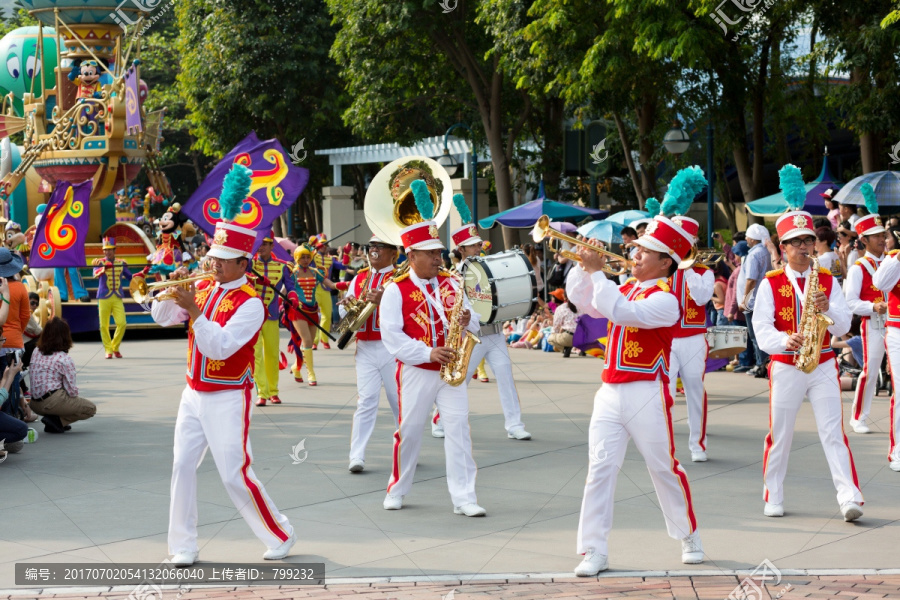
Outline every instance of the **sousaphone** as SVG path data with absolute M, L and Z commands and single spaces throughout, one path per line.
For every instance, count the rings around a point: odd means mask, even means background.
M 395 246 L 402 247 L 400 231 L 406 227 L 422 221 L 410 186 L 413 181 L 420 179 L 425 181 L 434 204 L 434 219 L 439 227 L 446 221 L 452 207 L 452 195 L 451 180 L 445 169 L 433 159 L 422 156 L 410 156 L 395 160 L 379 171 L 370 184 L 365 195 L 364 212 L 368 226 L 377 237 Z

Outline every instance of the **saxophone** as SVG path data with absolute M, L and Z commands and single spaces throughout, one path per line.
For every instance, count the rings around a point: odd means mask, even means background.
M 454 353 L 454 358 L 448 363 L 441 366 L 440 373 L 442 380 L 452 386 L 460 386 L 466 379 L 470 358 L 476 344 L 480 343 L 480 339 L 461 326 L 460 320 L 463 308 L 464 289 L 462 279 L 454 275 L 452 276 L 459 284 L 453 306 L 448 317 L 449 326 L 445 343 Z
M 833 320 L 820 312 L 813 299 L 813 294 L 818 291 L 818 276 L 819 266 L 818 259 L 813 256 L 810 275 L 806 287 L 801 315 L 798 325 L 799 333 L 803 334 L 803 344 L 796 352 L 794 362 L 795 367 L 805 373 L 810 374 L 816 369 L 819 363 L 823 343 L 828 327 L 834 324 Z

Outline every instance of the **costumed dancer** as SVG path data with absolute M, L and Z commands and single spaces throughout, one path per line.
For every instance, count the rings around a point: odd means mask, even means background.
M 350 445 L 349 472 L 362 472 L 365 467 L 365 450 L 375 426 L 381 389 L 384 387 L 396 427 L 399 417 L 395 360 L 382 341 L 379 308 L 376 308 L 356 333 L 356 351 L 355 356 L 357 379 L 358 403 L 353 418 Z M 365 302 L 380 305 L 385 286 L 394 275 L 398 249 L 373 235 L 368 244 L 368 255 L 370 266 L 359 270 L 349 285 L 344 301 L 348 298 L 357 298 Z M 343 306 L 338 305 L 343 318 Z
M 870 432 L 867 422 L 873 397 L 877 390 L 879 374 L 886 349 L 885 343 L 885 328 L 887 308 L 887 294 L 875 286 L 872 279 L 884 258 L 886 232 L 878 212 L 878 205 L 872 185 L 864 184 L 861 190 L 865 200 L 865 205 L 870 214 L 857 220 L 853 227 L 865 249 L 865 254 L 849 267 L 844 285 L 844 292 L 848 306 L 853 313 L 860 316 L 863 354 L 862 370 L 857 383 L 849 423 L 854 432 L 862 435 Z
M 416 206 L 423 221 L 403 228 L 400 233 L 410 266 L 410 270 L 385 289 L 381 304 L 382 339 L 386 348 L 397 360 L 396 375 L 400 408 L 399 427 L 394 436 L 393 466 L 383 506 L 386 510 L 402 509 L 403 499 L 411 490 L 422 440 L 423 428 L 435 402 L 441 414 L 446 434 L 444 446 L 448 486 L 455 513 L 471 517 L 484 516 L 487 511 L 476 503 L 475 485 L 477 470 L 472 454 L 466 385 L 452 386 L 441 378 L 441 366 L 454 360 L 455 349 L 447 346 L 448 318 L 457 300 L 463 302 L 458 326 L 475 334 L 479 331 L 478 321 L 454 274 L 441 268 L 443 247 L 437 225 L 433 219 L 438 192 L 430 188 L 423 177 L 409 182 Z
M 667 283 L 693 244 L 693 236 L 661 214 L 650 221 L 644 235 L 635 242 L 639 247 L 635 255 L 631 280 L 620 286 L 602 272 L 607 257 L 582 246 L 577 250 L 582 264 L 569 271 L 565 292 L 582 314 L 609 319 L 607 357 L 602 374 L 603 384 L 595 395 L 589 431 L 589 466 L 578 528 L 577 551 L 585 557 L 575 570 L 577 576 L 592 576 L 608 568 L 608 539 L 612 526 L 616 479 L 624 461 L 629 439 L 633 439 L 648 468 L 670 537 L 681 540 L 683 563 L 699 564 L 704 558 L 687 475 L 675 455 L 669 368 L 674 326 L 680 317 L 678 302 Z
M 328 290 L 336 289 L 335 284 L 321 271 L 311 265 L 313 258 L 313 252 L 307 245 L 300 245 L 294 251 L 295 266 L 292 271 L 293 285 L 299 300 L 298 309 L 286 308 L 286 319 L 293 328 L 290 346 L 297 358 L 292 370 L 296 382 L 303 382 L 300 369 L 305 362 L 307 373 L 308 386 L 317 386 L 313 360 L 314 339 L 318 330 L 313 323 L 319 323 L 318 315 L 320 307 L 317 302 L 317 291 L 321 288 Z M 329 307 L 331 301 L 330 294 L 328 298 Z
M 197 470 L 207 449 L 211 451 L 221 478 L 232 501 L 254 533 L 268 547 L 262 558 L 273 560 L 286 557 L 297 538 L 286 516 L 280 513 L 253 472 L 249 432 L 252 409 L 254 346 L 265 318 L 265 308 L 245 275 L 256 236 L 256 231 L 235 225 L 231 222 L 240 212 L 251 183 L 251 171 L 242 165 L 234 165 L 225 178 L 221 199 L 222 219 L 217 225 L 210 253 L 215 281 L 207 280 L 189 288 L 173 287 L 175 299 L 152 303 L 152 317 L 163 327 L 189 320 L 187 385 L 183 392 L 176 422 L 168 543 L 175 566 L 189 566 L 198 559 L 197 526 Z M 176 275 L 187 275 L 186 269 L 181 269 Z
M 127 324 L 126 315 L 123 300 L 124 293 L 122 284 L 131 280 L 132 275 L 123 259 L 116 259 L 116 246 L 115 239 L 111 237 L 104 237 L 102 244 L 103 258 L 97 258 L 93 260 L 94 269 L 93 274 L 98 280 L 97 296 L 99 316 L 100 334 L 105 350 L 107 359 L 123 357 L 120 351 L 120 344 L 124 336 Z M 111 315 L 116 325 L 114 336 L 110 340 L 109 327 L 109 321 Z
M 852 454 L 844 431 L 838 367 L 828 336 L 823 339 L 818 365 L 809 375 L 795 366 L 795 358 L 806 342 L 813 346 L 817 341 L 804 338 L 817 333 L 799 331 L 806 302 L 806 283 L 811 275 L 811 257 L 816 241 L 812 215 L 801 210 L 805 201 L 806 191 L 800 170 L 790 163 L 779 171 L 781 186 L 790 209 L 776 221 L 776 228 L 787 264 L 785 268 L 768 272 L 760 284 L 753 313 L 753 325 L 760 348 L 771 356 L 769 367 L 770 406 L 769 417 L 770 429 L 765 441 L 763 464 L 765 516 L 780 517 L 784 514 L 784 483 L 796 418 L 805 396 L 811 402 L 819 435 L 837 493 L 837 500 L 845 521 L 853 521 L 862 516 L 863 497 L 859 488 Z M 850 312 L 845 299 L 829 270 L 820 268 L 817 274 L 818 289 L 810 298 L 817 310 L 834 322 L 827 331 L 840 337 L 850 329 Z
M 502 329 L 502 323 L 480 325 L 479 338 L 482 342 L 475 346 L 470 360 L 466 383 L 467 386 L 476 372 L 476 366 L 482 370 L 483 380 L 488 380 L 483 366 L 485 361 L 490 365 L 495 375 L 508 438 L 518 440 L 530 440 L 532 435 L 525 429 L 521 416 L 521 409 L 513 375 L 506 339 Z M 457 269 L 461 269 L 464 261 L 481 253 L 484 242 L 478 234 L 469 209 L 462 194 L 455 194 L 453 198 L 454 204 L 461 218 L 462 226 L 455 230 L 451 237 L 462 257 Z M 432 418 L 432 436 L 437 437 L 445 437 L 439 414 L 436 410 Z
M 673 328 L 673 341 L 670 366 L 670 394 L 675 397 L 677 376 L 681 377 L 687 405 L 689 430 L 689 447 L 693 463 L 707 461 L 706 429 L 708 404 L 704 381 L 705 377 L 708 346 L 706 339 L 706 306 L 714 292 L 715 278 L 712 270 L 702 264 L 696 263 L 690 268 L 677 270 L 669 283 L 679 303 L 680 318 Z M 672 180 L 661 207 L 662 214 L 668 215 L 674 213 L 672 221 L 690 234 L 695 248 L 699 232 L 699 222 L 683 215 L 689 210 L 693 200 L 707 185 L 706 177 L 699 166 L 684 168 Z
M 186 252 L 178 232 L 182 225 L 187 221 L 187 217 L 180 212 L 180 203 L 174 203 L 158 222 L 160 230 L 156 251 L 147 257 L 153 265 L 149 268 L 149 274 L 155 275 L 158 280 L 166 280 L 175 269 L 190 261 L 190 254 Z
M 335 260 L 335 256 L 330 255 L 328 239 L 323 233 L 316 239 L 314 259 L 315 268 L 322 272 L 326 278 L 330 275 L 333 267 L 343 271 L 349 268 L 339 261 Z M 331 331 L 333 309 L 331 289 L 321 286 L 317 289 L 315 299 L 318 304 L 321 315 L 320 325 L 324 331 Z M 315 330 L 313 347 L 317 347 L 321 340 L 324 349 L 330 349 L 329 338 L 320 330 Z
M 249 266 L 250 277 L 254 282 L 254 289 L 261 298 L 266 309 L 266 318 L 254 349 L 255 359 L 255 375 L 258 397 L 256 406 L 265 406 L 268 400 L 273 404 L 282 404 L 279 395 L 279 344 L 280 338 L 279 321 L 281 298 L 275 291 L 280 289 L 296 302 L 297 295 L 294 289 L 294 282 L 289 264 L 276 258 L 272 254 L 275 234 L 271 231 L 264 238 Z

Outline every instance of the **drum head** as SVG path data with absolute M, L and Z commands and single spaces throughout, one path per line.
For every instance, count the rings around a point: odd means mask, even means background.
M 537 305 L 537 294 L 536 279 L 533 269 L 524 253 L 519 249 L 482 257 L 471 257 L 461 267 L 466 293 L 474 309 L 478 313 L 481 325 L 491 324 L 530 315 Z
M 496 291 L 490 280 L 490 273 L 481 257 L 472 257 L 464 265 L 462 271 L 466 294 L 473 308 L 478 315 L 481 324 L 490 323 L 495 313 L 495 305 L 494 300 Z

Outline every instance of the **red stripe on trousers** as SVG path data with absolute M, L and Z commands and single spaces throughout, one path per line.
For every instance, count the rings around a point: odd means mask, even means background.
M 244 457 L 241 472 L 244 483 L 250 493 L 252 499 L 264 523 L 271 533 L 283 542 L 287 541 L 289 536 L 281 527 L 270 511 L 257 482 L 248 477 L 247 472 L 251 464 L 251 459 L 247 451 L 247 445 L 249 433 L 251 402 L 251 387 L 244 387 L 243 429 L 242 450 Z
M 692 528 L 690 534 L 694 533 L 697 529 L 696 519 L 693 508 L 689 482 L 686 474 L 680 466 L 680 464 L 675 455 L 674 431 L 671 413 L 671 409 L 674 403 L 669 391 L 668 382 L 664 377 L 661 386 L 665 403 L 665 413 L 669 443 L 669 451 L 672 467 L 672 471 L 680 480 L 685 499 L 688 516 Z
M 765 441 L 763 465 L 764 493 L 764 501 L 768 503 L 769 497 L 769 492 L 766 483 L 766 476 L 768 456 L 771 448 L 774 442 L 773 438 L 772 415 L 772 368 L 775 363 L 771 360 L 768 367 L 769 399 L 769 432 L 766 437 Z
M 387 488 L 387 493 L 389 493 L 394 485 L 399 481 L 400 473 L 400 446 L 401 442 L 400 425 L 402 422 L 402 369 L 403 363 L 397 361 L 397 366 L 395 376 L 397 386 L 398 408 L 398 427 L 394 435 L 394 442 L 392 454 L 392 472 L 390 481 Z
M 857 387 L 852 408 L 854 420 L 859 420 L 862 411 L 863 401 L 863 397 L 867 382 L 868 376 L 869 355 L 868 342 L 868 319 L 862 319 L 861 327 L 861 331 L 863 351 L 863 367 L 859 378 L 857 382 Z

